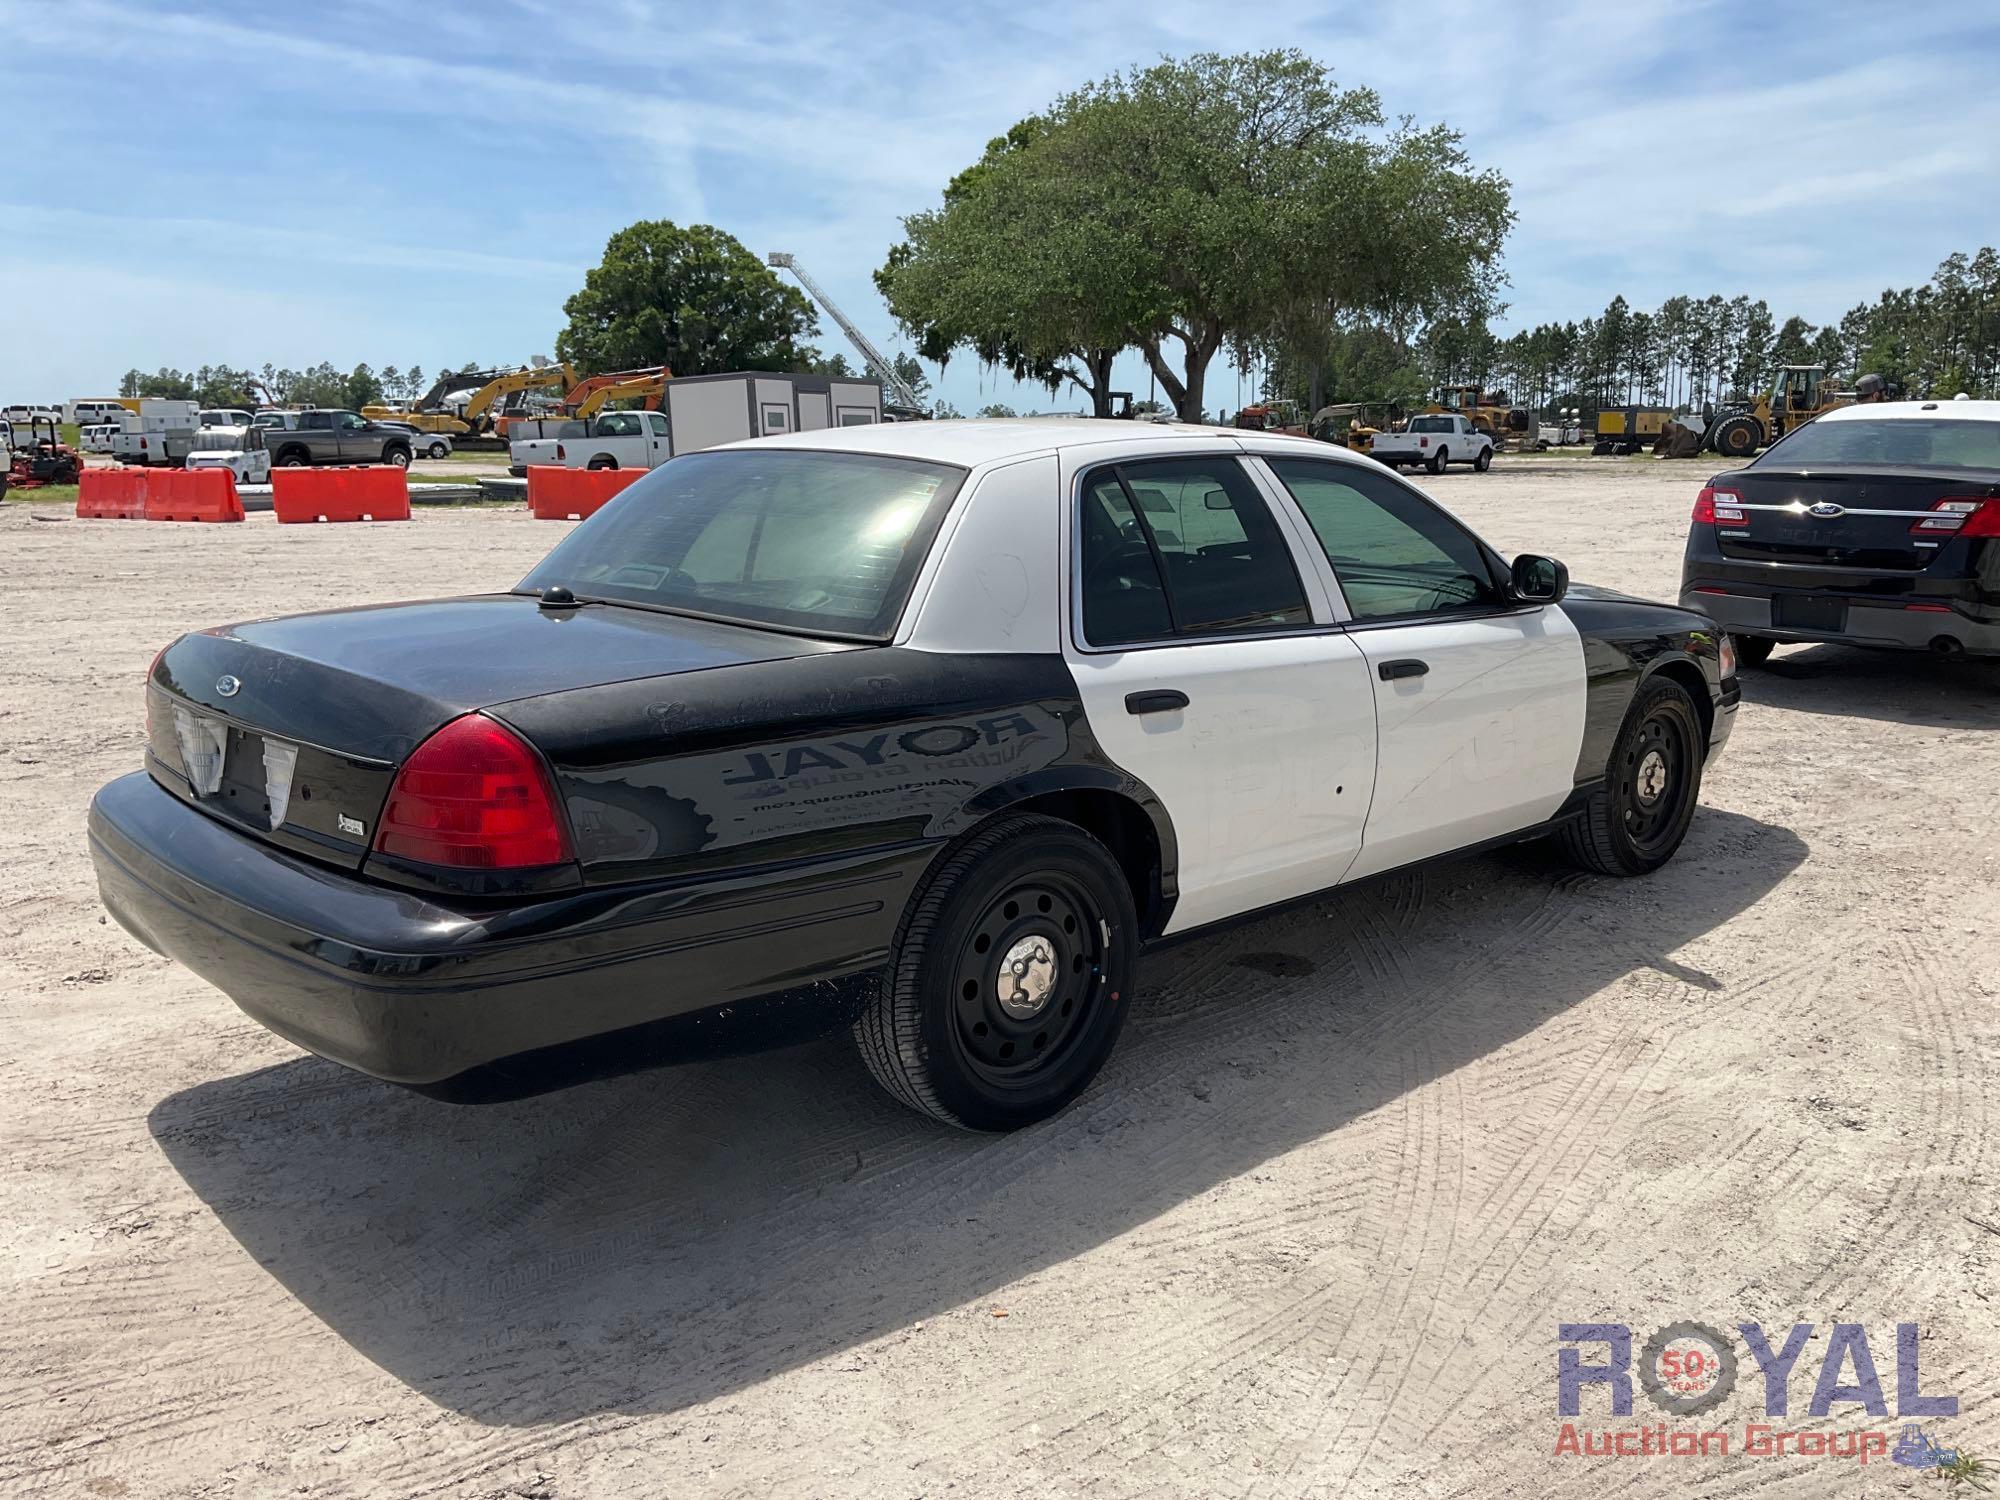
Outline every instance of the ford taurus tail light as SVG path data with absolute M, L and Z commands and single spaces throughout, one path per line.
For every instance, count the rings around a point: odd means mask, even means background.
M 1929 512 L 1911 526 L 1912 534 L 1938 537 L 1955 536 L 1982 538 L 2000 537 L 2000 500 L 1965 497 L 1950 497 L 1936 501 Z
M 379 821 L 374 847 L 379 854 L 436 866 L 483 870 L 532 868 L 570 861 L 570 843 L 547 768 L 538 754 L 513 731 L 476 712 L 445 725 L 417 748 L 399 771 Z
M 1736 492 L 1704 486 L 1697 496 L 1691 518 L 1694 524 L 1715 524 L 1742 525 L 1745 519 L 1741 496 Z

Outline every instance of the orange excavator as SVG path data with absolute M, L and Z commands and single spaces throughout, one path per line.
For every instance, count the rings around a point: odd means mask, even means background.
M 573 386 L 565 393 L 562 404 L 565 414 L 571 416 L 591 414 L 581 410 L 585 403 L 612 387 L 634 382 L 671 379 L 671 371 L 663 366 L 608 372 L 588 378 Z M 656 402 L 651 409 L 657 409 Z

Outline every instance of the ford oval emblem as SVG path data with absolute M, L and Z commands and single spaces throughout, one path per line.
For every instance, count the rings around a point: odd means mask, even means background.
M 233 697 L 240 691 L 241 685 L 239 679 L 232 675 L 225 674 L 216 681 L 215 689 L 219 696 L 226 697 Z
M 1828 501 L 1822 501 L 1812 504 L 1808 509 L 1808 513 L 1816 518 L 1829 519 L 1840 517 L 1846 513 L 1844 506 Z

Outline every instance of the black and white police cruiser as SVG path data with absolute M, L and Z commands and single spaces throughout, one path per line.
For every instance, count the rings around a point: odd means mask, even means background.
M 1102 1067 L 1132 1001 L 1135 961 L 1146 944 L 1423 861 L 1548 834 L 1592 871 L 1640 876 L 1672 857 L 1693 817 L 1705 762 L 1729 736 L 1738 696 L 1729 641 L 1703 614 L 1577 586 L 1546 556 L 1504 560 L 1448 512 L 1378 463 L 1327 444 L 1234 431 L 1110 422 L 1009 420 L 872 426 L 768 438 L 672 459 L 576 529 L 512 592 L 248 623 L 193 633 L 166 647 L 149 673 L 147 767 L 101 789 L 91 812 L 93 850 L 107 907 L 136 935 L 205 976 L 272 1029 L 340 1063 L 449 1098 L 517 1095 L 588 1076 L 849 1026 L 874 1076 L 907 1105 L 961 1127 L 1011 1129 L 1060 1110 Z

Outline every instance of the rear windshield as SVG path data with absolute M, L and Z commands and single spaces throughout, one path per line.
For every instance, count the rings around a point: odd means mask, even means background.
M 1992 470 L 2000 469 L 2000 422 L 1966 419 L 1883 418 L 1809 422 L 1772 446 L 1758 463 L 1778 467 L 1841 464 Z
M 1414 418 L 1409 422 L 1407 430 L 1420 433 L 1450 432 L 1454 430 L 1452 421 L 1449 417 L 1435 416 Z
M 819 635 L 883 640 L 892 632 L 921 561 L 964 472 L 953 467 L 900 459 L 824 452 L 742 450 L 689 454 L 656 468 L 572 533 L 519 585 L 522 592 L 564 585 L 579 598 L 629 603 Z

